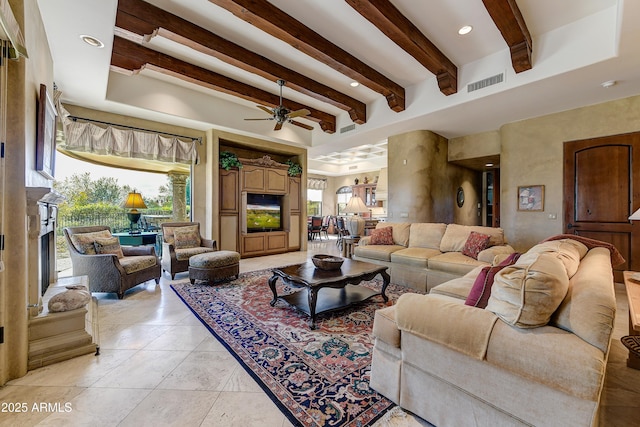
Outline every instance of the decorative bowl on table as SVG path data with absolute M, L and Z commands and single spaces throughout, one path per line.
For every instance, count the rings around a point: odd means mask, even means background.
M 336 270 L 340 268 L 344 261 L 344 258 L 336 256 L 330 255 L 317 254 L 312 257 L 312 261 L 316 268 L 323 270 Z

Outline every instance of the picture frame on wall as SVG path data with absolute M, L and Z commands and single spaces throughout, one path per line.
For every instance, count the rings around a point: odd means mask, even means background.
M 57 113 L 53 103 L 47 91 L 46 85 L 41 84 L 40 87 L 37 117 L 36 144 L 36 171 L 49 179 L 54 179 L 54 175 L 56 138 L 56 119 Z
M 531 185 L 529 186 L 518 186 L 518 211 L 544 211 L 544 185 Z

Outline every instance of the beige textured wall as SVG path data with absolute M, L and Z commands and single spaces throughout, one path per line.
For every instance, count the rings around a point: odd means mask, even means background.
M 500 132 L 496 130 L 457 138 L 453 138 L 448 141 L 448 160 L 451 161 L 486 157 L 500 154 L 501 148 Z
M 505 230 L 508 241 L 519 250 L 525 250 L 545 238 L 563 232 L 562 206 L 563 198 L 563 142 L 640 131 L 640 96 L 600 104 L 504 125 L 500 130 L 502 151 L 501 156 L 501 225 Z M 517 186 L 540 185 L 545 185 L 545 203 L 543 212 L 517 212 Z M 555 214 L 557 219 L 549 219 L 549 214 Z
M 6 185 L 1 207 L 4 211 L 4 222 L 1 231 L 5 234 L 4 271 L 0 273 L 0 325 L 5 326 L 5 342 L 0 347 L 0 384 L 23 375 L 27 372 L 28 331 L 27 308 L 29 289 L 38 289 L 38 266 L 29 264 L 34 248 L 28 248 L 26 200 L 26 187 L 51 187 L 51 182 L 35 171 L 35 142 L 37 101 L 40 83 L 46 84 L 52 96 L 53 84 L 53 65 L 36 0 L 10 0 L 9 3 L 25 37 L 29 59 L 21 58 L 17 61 L 7 61 L 8 81 L 7 142 L 5 152 L 5 175 Z
M 445 138 L 430 131 L 422 130 L 393 136 L 388 138 L 388 177 L 389 187 L 387 215 L 389 222 L 439 222 L 475 225 L 480 223 L 477 206 L 481 192 L 481 174 L 448 162 L 448 144 Z M 456 192 L 459 187 L 463 187 L 465 194 L 465 202 L 462 208 L 458 208 L 455 201 Z

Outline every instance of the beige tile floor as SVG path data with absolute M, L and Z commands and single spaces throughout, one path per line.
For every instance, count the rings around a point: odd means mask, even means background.
M 32 371 L 0 389 L 0 402 L 8 412 L 0 411 L 0 426 L 262 426 L 287 426 L 291 424 L 239 364 L 195 317 L 170 288 L 170 278 L 165 274 L 158 286 L 152 281 L 129 292 L 122 301 L 111 295 L 99 295 L 101 356 L 87 355 Z M 618 312 L 602 403 L 601 426 L 623 426 L 636 425 L 640 416 L 640 372 L 625 367 L 626 351 L 619 341 L 619 337 L 626 334 L 628 312 L 624 288 L 617 284 Z M 335 241 L 310 243 L 309 251 L 241 260 L 241 272 L 250 271 L 303 261 L 314 253 L 337 253 Z M 184 273 L 176 278 L 187 277 Z

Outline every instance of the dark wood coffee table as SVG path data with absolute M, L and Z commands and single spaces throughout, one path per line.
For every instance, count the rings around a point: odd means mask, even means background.
M 317 269 L 311 261 L 301 264 L 273 269 L 273 275 L 268 282 L 274 297 L 270 303 L 273 307 L 279 298 L 302 311 L 310 316 L 310 329 L 316 329 L 316 314 L 342 309 L 363 301 L 378 295 L 382 296 L 384 302 L 388 301 L 385 291 L 390 281 L 390 276 L 386 271 L 388 267 L 349 259 L 345 259 L 340 269 L 331 271 Z M 356 286 L 363 281 L 370 280 L 379 274 L 383 277 L 383 284 L 380 294 L 366 287 Z M 276 282 L 279 277 L 285 284 L 302 289 L 287 295 L 277 296 Z

